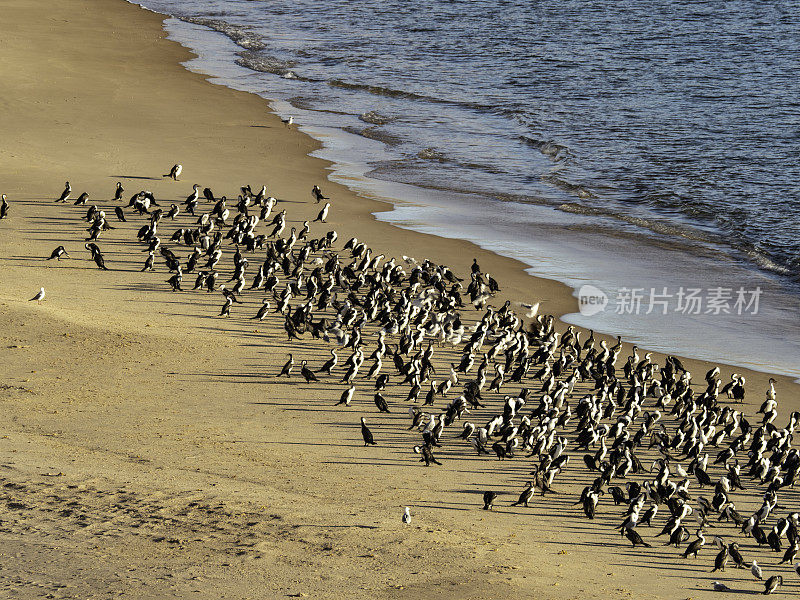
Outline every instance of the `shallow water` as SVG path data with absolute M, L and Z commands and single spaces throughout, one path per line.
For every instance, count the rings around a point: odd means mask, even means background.
M 620 334 L 650 348 L 800 376 L 800 302 L 795 278 L 800 244 L 800 199 L 796 187 L 800 123 L 795 65 L 798 51 L 790 41 L 799 19 L 795 3 L 777 3 L 755 13 L 747 3 L 618 5 L 616 15 L 603 3 L 579 10 L 576 3 L 548 6 L 515 3 L 428 3 L 427 14 L 414 9 L 414 3 L 217 1 L 153 0 L 148 7 L 184 17 L 166 22 L 171 36 L 201 55 L 188 67 L 216 76 L 219 83 L 278 100 L 273 108 L 285 116 L 291 113 L 304 131 L 325 142 L 319 154 L 337 164 L 332 177 L 371 195 L 400 202 L 394 211 L 378 214 L 379 219 L 448 237 L 462 237 L 531 265 L 531 272 L 579 287 L 589 282 L 610 295 L 610 307 L 596 316 L 568 316 L 570 322 Z M 614 310 L 620 287 L 678 293 L 681 288 L 724 288 L 762 291 L 757 315 L 688 315 L 669 305 L 667 314 L 617 314 Z

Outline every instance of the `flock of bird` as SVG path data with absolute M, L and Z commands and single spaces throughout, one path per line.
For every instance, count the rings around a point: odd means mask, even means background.
M 192 291 L 219 292 L 225 297 L 218 316 L 229 317 L 246 294 L 262 297 L 257 312 L 248 318 L 279 320 L 290 342 L 302 348 L 329 346 L 323 358 L 312 354 L 300 361 L 299 374 L 309 384 L 326 378 L 343 386 L 335 406 L 350 407 L 358 386 L 366 386 L 380 414 L 395 411 L 389 390 L 408 408 L 409 430 L 420 436 L 412 449 L 425 466 L 443 464 L 435 456 L 444 446 L 497 461 L 515 460 L 529 465 L 531 478 L 512 506 L 546 503 L 570 469 L 572 480 L 583 477 L 586 483 L 577 501 L 588 520 L 604 512 L 618 514 L 617 531 L 636 548 L 648 548 L 661 538 L 685 559 L 698 559 L 714 548 L 713 573 L 731 565 L 749 569 L 768 595 L 783 585 L 783 573 L 766 574 L 752 555 L 769 550 L 791 567 L 800 549 L 800 512 L 789 507 L 800 466 L 800 452 L 792 446 L 800 412 L 792 412 L 785 423 L 779 422 L 776 383 L 771 380 L 756 420 L 744 414 L 745 379 L 736 373 L 725 385 L 715 367 L 698 382 L 675 356 L 659 364 L 635 347 L 626 357 L 620 339 L 613 345 L 570 327 L 559 333 L 553 316 L 538 314 L 538 304 L 518 304 L 526 321 L 507 302 L 492 306 L 500 285 L 474 261 L 464 280 L 446 266 L 406 256 L 388 259 L 354 237 L 337 249 L 338 234 L 333 229 L 315 237 L 309 220 L 287 230 L 287 212 L 263 185 L 257 193 L 245 185 L 234 202 L 196 184 L 184 202 L 163 209 L 151 192 L 137 191 L 125 204 L 123 184 L 118 183 L 112 200 L 117 221 L 141 221 L 135 240 L 145 255 L 141 271 L 156 271 L 157 262 L 170 273 L 169 290 L 181 292 L 187 275 L 194 274 Z M 103 211 L 83 193 L 72 204 L 87 206 L 84 246 L 99 269 L 112 269 L 99 245 L 104 232 L 114 228 Z M 364 446 L 375 446 L 381 440 L 363 415 L 360 420 Z M 293 352 L 276 376 L 293 378 L 297 364 Z M 500 493 L 486 489 L 483 509 L 492 510 Z M 58 246 L 47 260 L 71 258 L 65 246 Z M 325 203 L 314 222 L 326 223 L 331 204 Z M 314 185 L 311 198 L 318 204 L 329 199 Z M 56 202 L 72 202 L 69 181 Z M 166 176 L 178 181 L 183 168 L 176 164 Z M 0 219 L 9 213 L 5 194 L 0 205 Z M 657 535 L 645 535 L 645 529 L 663 523 Z M 445 366 L 439 355 L 461 357 Z M 402 522 L 411 523 L 410 507 L 405 507 Z M 714 590 L 727 591 L 727 585 L 714 581 Z M 44 288 L 31 300 L 44 301 Z M 757 506 L 751 513 L 735 504 Z M 705 536 L 711 527 L 723 533 Z

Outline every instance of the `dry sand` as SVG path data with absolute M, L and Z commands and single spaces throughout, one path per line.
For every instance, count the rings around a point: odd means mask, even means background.
M 151 189 L 162 204 L 184 200 L 194 182 L 234 198 L 240 185 L 266 186 L 288 211 L 290 227 L 316 215 L 309 188 L 317 183 L 334 199 L 328 226 L 314 225 L 314 236 L 335 227 L 341 243 L 354 234 L 388 256 L 415 253 L 448 265 L 464 276 L 473 256 L 503 284 L 502 300 L 540 298 L 545 311 L 561 315 L 574 309 L 574 299 L 563 285 L 526 276 L 519 263 L 489 254 L 468 243 L 415 234 L 374 221 L 370 213 L 386 206 L 325 181 L 326 163 L 307 156 L 316 143 L 269 114 L 264 99 L 212 85 L 179 65 L 190 53 L 165 38 L 160 17 L 119 0 L 61 0 L 56 3 L 5 0 L 0 38 L 3 91 L 0 107 L 0 192 L 7 194 L 12 210 L 0 224 L 0 408 L 0 596 L 7 598 L 361 598 L 706 598 L 715 578 L 750 594 L 762 589 L 745 570 L 709 575 L 715 551 L 707 547 L 697 560 L 682 560 L 674 548 L 633 549 L 613 531 L 622 514 L 605 498 L 593 523 L 572 504 L 591 477 L 578 459 L 557 480 L 558 495 L 535 499 L 530 509 L 508 507 L 529 477 L 531 460 L 478 457 L 449 430 L 437 456 L 444 465 L 425 469 L 411 451 L 420 434 L 409 430 L 403 389 L 389 389 L 390 415 L 379 415 L 364 384 L 350 408 L 332 407 L 344 386 L 331 379 L 312 385 L 274 378 L 289 351 L 319 367 L 328 351 L 325 342 L 287 343 L 280 318 L 252 321 L 262 295 L 247 293 L 228 319 L 218 319 L 221 294 L 170 293 L 162 260 L 154 273 L 140 273 L 145 255 L 133 240 L 143 219 L 131 218 L 100 238 L 110 271 L 99 271 L 83 248 L 86 208 L 53 203 L 67 181 L 110 215 L 115 182 L 122 181 L 126 200 L 139 189 Z M 786 574 L 783 597 L 800 593 L 796 577 L 771 553 L 745 545 L 745 557 L 762 560 L 766 572 Z M 781 420 L 799 407 L 797 385 L 778 377 Z M 750 415 L 763 398 L 767 375 L 747 372 Z M 358 421 L 366 415 L 380 444 L 363 448 Z M 482 512 L 480 495 L 486 488 L 502 492 L 494 512 Z M 469 418 L 481 424 L 497 411 L 503 397 L 493 394 L 488 408 Z M 452 349 L 435 351 L 440 372 L 457 357 Z M 161 178 L 176 161 L 185 167 L 180 183 Z M 43 260 L 61 243 L 73 257 L 60 262 Z M 742 512 L 756 507 L 759 498 L 739 495 L 737 505 Z M 412 506 L 413 524 L 404 527 L 399 519 L 404 505 Z M 794 490 L 782 493 L 782 506 L 798 508 Z M 42 286 L 48 291 L 43 305 L 26 301 Z M 686 361 L 699 380 L 709 365 Z M 193 223 L 181 214 L 174 228 Z

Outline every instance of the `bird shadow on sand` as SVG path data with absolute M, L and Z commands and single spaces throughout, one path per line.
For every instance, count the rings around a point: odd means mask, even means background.
M 165 178 L 161 177 L 144 176 L 122 175 L 110 175 L 109 178 L 114 179 L 142 180 L 152 180 L 159 181 Z

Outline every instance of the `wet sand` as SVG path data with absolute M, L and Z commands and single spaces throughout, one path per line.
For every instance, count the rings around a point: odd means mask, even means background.
M 194 183 L 234 199 L 241 185 L 266 186 L 288 212 L 289 228 L 317 215 L 309 189 L 316 183 L 334 200 L 327 226 L 313 225 L 313 236 L 336 228 L 340 244 L 354 235 L 388 257 L 410 254 L 448 265 L 463 278 L 474 256 L 504 287 L 493 301 L 541 299 L 544 311 L 558 315 L 573 311 L 575 300 L 566 286 L 528 276 L 520 263 L 482 251 L 472 244 L 407 232 L 374 220 L 371 213 L 386 207 L 326 181 L 326 162 L 308 157 L 316 143 L 270 114 L 263 99 L 210 84 L 180 66 L 190 53 L 165 38 L 160 17 L 120 0 L 65 0 L 51 6 L 14 0 L 5 3 L 0 55 L 4 65 L 0 185 L 12 208 L 0 225 L 1 404 L 4 416 L 0 447 L 0 591 L 8 598 L 273 598 L 304 595 L 320 598 L 484 598 L 488 597 L 595 598 L 711 598 L 710 582 L 718 578 L 734 590 L 761 591 L 747 571 L 710 575 L 714 550 L 684 562 L 674 548 L 633 549 L 614 531 L 622 512 L 603 500 L 596 521 L 588 521 L 573 503 L 591 477 L 577 456 L 558 480 L 558 495 L 535 499 L 529 509 L 508 506 L 529 479 L 531 460 L 479 457 L 449 429 L 437 455 L 443 466 L 424 468 L 412 450 L 420 435 L 410 430 L 404 388 L 389 388 L 390 415 L 378 415 L 368 384 L 361 385 L 351 408 L 332 407 L 345 387 L 335 378 L 314 384 L 275 378 L 289 351 L 319 367 L 330 346 L 320 341 L 287 342 L 281 318 L 252 321 L 263 295 L 246 292 L 227 320 L 218 318 L 222 294 L 169 291 L 167 270 L 159 259 L 154 273 L 140 273 L 146 254 L 134 240 L 142 218 L 115 222 L 112 201 L 116 181 L 123 182 L 126 200 L 139 189 L 151 190 L 164 208 L 184 201 Z M 109 214 L 114 228 L 99 239 L 110 271 L 97 270 L 84 247 L 86 208 L 54 203 L 66 180 Z M 774 553 L 747 548 L 768 571 L 787 575 L 782 596 L 796 594 L 799 586 Z M 778 377 L 781 423 L 800 405 L 797 385 Z M 750 416 L 762 402 L 768 374 L 747 373 Z M 359 430 L 359 417 L 366 416 L 379 444 L 365 449 Z M 492 395 L 488 407 L 469 418 L 482 424 L 499 410 L 502 395 Z M 184 213 L 161 228 L 164 244 L 172 230 L 195 222 Z M 436 348 L 439 372 L 458 358 L 456 349 Z M 500 491 L 495 511 L 480 511 L 484 489 Z M 59 262 L 44 260 L 61 243 L 73 257 Z M 178 183 L 161 177 L 177 161 L 185 167 Z M 740 511 L 756 508 L 760 500 L 753 494 L 736 500 Z M 710 365 L 684 361 L 699 382 Z M 45 303 L 27 302 L 41 285 L 48 291 Z M 412 525 L 401 524 L 402 506 L 412 506 Z M 790 489 L 781 503 L 796 507 L 798 495 Z M 230 249 L 221 282 L 230 276 Z

